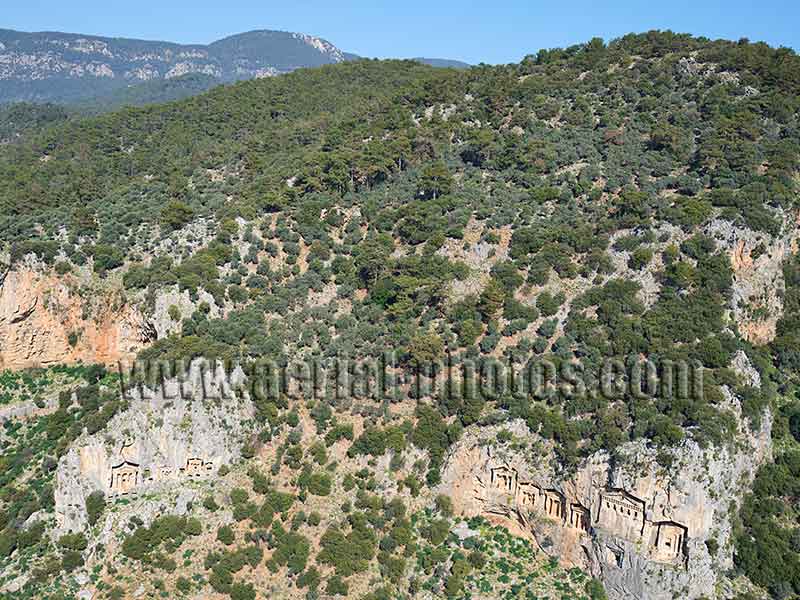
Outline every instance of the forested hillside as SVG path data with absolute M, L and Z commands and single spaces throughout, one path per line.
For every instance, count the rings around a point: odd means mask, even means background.
M 5 144 L 17 141 L 24 133 L 47 125 L 64 121 L 69 118 L 70 112 L 63 107 L 46 104 L 40 105 L 19 103 L 0 108 L 0 144 Z
M 134 351 L 141 360 L 219 357 L 247 366 L 300 359 L 367 358 L 396 349 L 399 368 L 415 369 L 446 356 L 456 365 L 503 358 L 519 365 L 580 363 L 585 387 L 591 390 L 605 360 L 698 364 L 702 394 L 649 398 L 627 390 L 611 398 L 560 386 L 545 395 L 503 393 L 486 398 L 397 387 L 388 398 L 256 399 L 236 452 L 192 498 L 177 512 L 154 510 L 146 522 L 100 490 L 81 506 L 83 531 L 66 533 L 58 498 L 79 462 L 70 452 L 105 444 L 123 457 L 137 403 L 116 399 L 111 375 L 78 371 L 76 399 L 64 392 L 53 411 L 5 424 L 0 502 L 0 588 L 33 597 L 58 597 L 58 590 L 87 564 L 93 590 L 120 599 L 142 583 L 128 574 L 145 568 L 148 589 L 168 596 L 412 598 L 527 597 L 603 598 L 602 580 L 612 598 L 709 597 L 723 587 L 741 599 L 800 595 L 797 497 L 800 481 L 796 444 L 800 443 L 798 207 L 800 60 L 791 50 L 658 32 L 539 52 L 514 65 L 439 70 L 413 61 L 357 61 L 300 70 L 280 77 L 226 85 L 189 99 L 69 121 L 47 114 L 16 143 L 0 146 L 0 256 L 7 264 L 6 289 L 45 275 L 63 283 L 64 291 L 0 319 L 6 339 L 31 339 L 24 324 L 39 318 L 67 356 L 89 356 L 95 307 L 69 305 L 69 297 L 114 293 L 114 308 L 132 307 L 148 326 Z M 570 545 L 522 510 L 486 509 L 477 516 L 444 471 L 457 473 L 467 442 L 490 430 L 492 453 L 523 474 L 515 456 L 548 469 L 546 492 L 559 495 L 586 552 L 560 568 L 544 556 L 563 558 Z M 709 517 L 681 522 L 681 507 L 647 505 L 647 523 L 683 531 L 688 541 L 667 560 L 606 538 L 594 506 L 567 502 L 586 468 L 605 464 L 602 493 L 624 491 L 638 501 L 637 475 L 613 475 L 616 469 L 651 470 L 668 503 L 694 500 L 669 491 L 669 478 L 700 472 L 691 487 L 708 490 Z M 28 367 L 36 360 L 0 343 L 0 367 Z M 617 577 L 626 555 L 644 575 L 635 584 Z M 500 525 L 536 541 L 534 550 L 493 527 Z M 174 430 L 207 434 L 195 417 Z

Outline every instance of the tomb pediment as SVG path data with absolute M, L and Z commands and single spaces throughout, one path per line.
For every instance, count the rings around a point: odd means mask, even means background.
M 571 527 L 578 529 L 584 532 L 589 532 L 591 519 L 590 518 L 590 511 L 582 505 L 577 503 L 570 504 L 570 512 L 569 523 Z
M 500 490 L 514 494 L 517 484 L 517 471 L 505 466 L 502 466 L 491 469 L 491 482 L 493 487 Z
M 112 467 L 109 488 L 111 495 L 125 495 L 132 492 L 137 486 L 139 482 L 139 473 L 140 469 L 138 464 L 128 461 L 124 461 Z
M 685 526 L 673 521 L 662 521 L 653 524 L 654 534 L 654 539 L 652 542 L 652 553 L 655 560 L 672 561 L 682 558 L 685 553 L 685 545 L 688 531 Z
M 520 507 L 530 509 L 536 508 L 538 499 L 541 494 L 541 489 L 536 484 L 528 482 L 519 482 L 517 490 L 517 502 Z
M 640 541 L 645 531 L 645 505 L 644 501 L 623 490 L 616 489 L 601 493 L 596 522 L 598 526 L 620 537 L 634 541 Z
M 135 492 L 137 487 L 155 482 L 177 479 L 182 477 L 197 478 L 212 474 L 213 463 L 199 457 L 191 457 L 186 460 L 186 465 L 175 470 L 170 465 L 148 466 L 143 468 L 138 464 L 131 461 L 125 460 L 111 467 L 108 487 L 110 496 L 123 496 Z
M 618 538 L 644 544 L 649 559 L 660 562 L 675 564 L 686 557 L 687 527 L 675 521 L 664 521 L 654 522 L 647 518 L 645 501 L 622 489 L 601 489 L 589 508 L 555 488 L 545 489 L 533 481 L 522 481 L 517 470 L 505 464 L 490 468 L 489 486 L 485 485 L 484 480 L 476 476 L 476 485 L 484 489 L 488 487 L 496 491 L 497 495 L 492 498 L 485 510 L 498 514 L 507 514 L 508 510 L 515 511 L 522 524 L 526 522 L 525 516 L 535 512 L 556 522 L 561 526 L 575 530 L 580 536 L 591 535 L 594 526 Z M 622 565 L 622 553 L 608 558 L 609 564 Z M 197 467 L 196 463 L 188 462 L 187 469 Z M 485 496 L 477 494 L 475 498 L 485 502 Z M 502 512 L 496 504 L 506 505 Z M 207 468 L 208 464 L 204 463 L 202 467 Z
M 565 517 L 565 501 L 563 495 L 559 492 L 555 490 L 546 490 L 544 493 L 544 503 L 543 510 L 546 515 L 551 518 L 564 521 Z
M 615 489 L 602 494 L 602 502 L 611 508 L 620 511 L 624 511 L 625 514 L 642 513 L 643 515 L 645 505 L 644 501 L 621 489 Z

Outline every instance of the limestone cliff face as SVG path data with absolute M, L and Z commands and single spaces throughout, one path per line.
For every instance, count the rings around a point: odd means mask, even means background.
M 85 435 L 77 440 L 58 464 L 54 489 L 57 528 L 59 532 L 81 530 L 86 523 L 85 499 L 94 491 L 102 491 L 111 503 L 120 498 L 141 499 L 165 491 L 179 489 L 189 481 L 214 477 L 220 466 L 229 464 L 240 457 L 240 450 L 253 425 L 254 408 L 246 393 L 236 387 L 244 379 L 241 371 L 226 379 L 221 367 L 206 371 L 195 363 L 184 382 L 171 381 L 155 393 L 140 390 L 133 393 L 128 409 L 114 418 L 104 430 L 94 435 Z
M 733 275 L 731 307 L 733 317 L 743 337 L 756 346 L 770 342 L 775 337 L 776 325 L 783 313 L 783 295 L 785 284 L 782 270 L 784 261 L 798 251 L 798 241 L 800 237 L 800 216 L 786 214 L 784 219 L 787 225 L 784 235 L 776 237 L 735 226 L 728 221 L 714 220 L 706 228 L 708 234 L 714 237 L 729 254 Z
M 137 308 L 127 303 L 121 291 L 112 289 L 99 292 L 81 288 L 81 280 L 71 275 L 61 277 L 29 267 L 20 267 L 0 277 L 0 369 L 17 369 L 75 362 L 113 364 L 120 360 L 129 360 L 156 338 L 156 330 Z
M 556 469 L 551 447 L 529 432 L 522 420 L 491 428 L 470 428 L 446 458 L 441 492 L 451 495 L 457 512 L 466 516 L 483 515 L 535 540 L 542 550 L 566 563 L 586 570 L 603 582 L 612 600 L 669 600 L 676 598 L 712 597 L 720 574 L 732 567 L 730 507 L 739 501 L 755 470 L 770 454 L 771 419 L 766 416 L 759 431 L 752 433 L 743 426 L 736 447 L 706 450 L 689 441 L 672 454 L 673 464 L 667 469 L 658 464 L 655 451 L 642 442 L 630 443 L 623 447 L 620 460 L 614 460 L 605 452 L 595 453 L 572 474 L 565 474 Z M 529 446 L 523 451 L 495 442 L 498 430 L 507 429 Z M 705 541 L 713 539 L 720 543 L 717 555 L 711 556 Z

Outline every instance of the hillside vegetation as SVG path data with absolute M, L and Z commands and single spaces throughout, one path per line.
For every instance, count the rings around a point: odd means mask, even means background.
M 419 490 L 439 484 L 441 461 L 466 428 L 523 419 L 531 433 L 554 443 L 558 468 L 567 474 L 591 455 L 642 439 L 668 468 L 675 449 L 690 440 L 704 447 L 735 447 L 739 414 L 753 431 L 776 414 L 775 435 L 787 446 L 798 434 L 798 265 L 790 252 L 774 266 L 786 288 L 745 295 L 732 260 L 737 240 L 745 240 L 753 262 L 797 240 L 800 60 L 792 51 L 747 42 L 711 41 L 662 31 L 538 52 L 513 65 L 441 70 L 410 61 L 357 61 L 294 72 L 280 77 L 221 86 L 197 97 L 27 130 L 20 142 L 0 147 L 0 239 L 10 268 L 51 268 L 66 278 L 79 275 L 118 281 L 130 300 L 152 311 L 164 290 L 187 291 L 194 309 L 174 312 L 170 332 L 141 353 L 143 360 L 216 356 L 249 364 L 298 358 L 373 357 L 395 348 L 401 366 L 416 367 L 448 353 L 456 363 L 510 355 L 520 365 L 546 358 L 557 365 L 580 360 L 589 379 L 607 358 L 691 361 L 704 366 L 702 396 L 646 399 L 628 391 L 615 398 L 558 391 L 545 397 L 505 395 L 475 399 L 445 393 L 418 398 L 404 389 L 385 402 L 365 398 L 343 403 L 332 397 L 256 403 L 260 435 L 225 487 L 236 526 L 220 523 L 202 575 L 160 581 L 169 594 L 208 588 L 234 598 L 253 598 L 256 591 L 230 574 L 262 564 L 261 541 L 271 554 L 263 564 L 311 597 L 362 594 L 364 598 L 402 598 L 421 586 L 448 597 L 478 597 L 491 544 L 458 549 L 446 506 L 424 513 Z M 78 434 L 85 413 L 99 431 L 121 407 L 89 376 L 80 411 L 63 398 L 58 411 L 26 426 L 7 425 L 3 460 L 15 467 L 3 477 L 1 558 L 37 562 L 61 558 L 36 572 L 35 585 L 50 586 L 80 561 L 87 541 L 61 539 L 56 547 L 25 523 L 30 514 L 50 508 L 46 468 L 26 478 L 46 442 L 61 456 Z M 796 450 L 790 449 L 762 469 L 737 521 L 736 569 L 778 599 L 800 593 L 796 501 L 800 479 Z M 130 564 L 172 574 L 197 527 L 186 521 L 148 526 L 132 521 L 122 550 Z M 371 484 L 379 457 L 389 452 L 395 472 L 410 457 L 400 486 L 409 505 L 408 514 Z M 598 583 L 578 573 L 558 574 L 566 597 L 603 597 Z M 292 431 L 308 416 L 322 443 L 312 448 Z M 332 494 L 337 501 L 332 513 L 303 508 L 308 497 Z M 731 367 L 740 354 L 754 367 L 759 386 Z M 513 563 L 510 598 L 524 597 L 524 577 Z M 347 446 L 333 461 L 325 453 L 338 443 Z M 260 446 L 268 447 L 270 464 L 258 463 Z M 540 573 L 553 578 L 556 567 L 543 562 Z M 291 488 L 292 497 L 281 499 L 279 486 Z M 258 465 L 274 475 L 268 484 Z

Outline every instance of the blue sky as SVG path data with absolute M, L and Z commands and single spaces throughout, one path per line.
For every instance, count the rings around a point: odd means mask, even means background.
M 389 0 L 284 0 L 280 2 L 249 0 L 125 0 L 3 0 L 0 28 L 34 31 L 50 30 L 195 43 L 206 43 L 234 33 L 255 29 L 274 29 L 303 32 L 321 36 L 347 51 L 370 57 L 441 57 L 488 63 L 515 62 L 541 48 L 565 46 L 598 36 L 608 40 L 629 32 L 663 28 L 714 38 L 738 39 L 742 37 L 800 49 L 800 3 L 787 0 L 673 0 L 659 1 L 517 0 L 513 1 Z

